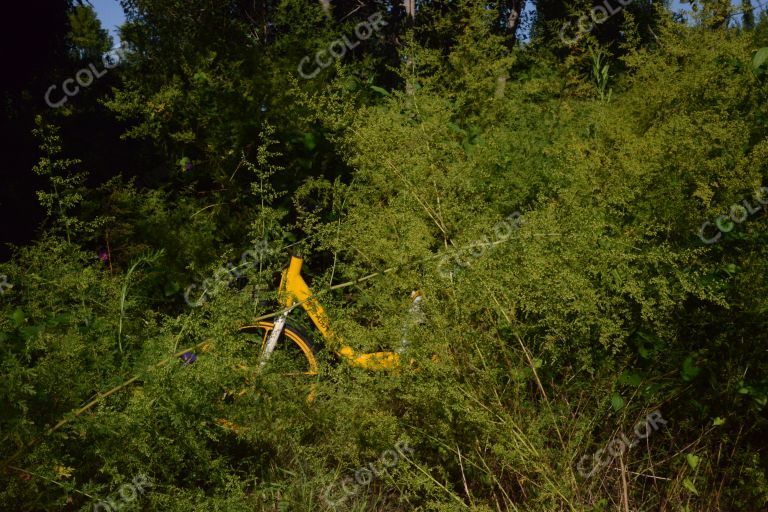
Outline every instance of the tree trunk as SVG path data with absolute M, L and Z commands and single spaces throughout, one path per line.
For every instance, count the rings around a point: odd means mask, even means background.
M 331 17 L 331 9 L 330 0 L 320 0 L 321 5 L 324 12 L 326 16 Z
M 404 3 L 406 12 L 406 16 L 413 18 L 415 18 L 416 8 L 416 0 L 404 0 Z

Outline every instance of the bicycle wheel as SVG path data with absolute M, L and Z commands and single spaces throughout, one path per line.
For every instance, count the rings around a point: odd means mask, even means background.
M 296 387 L 298 393 L 304 394 L 310 402 L 314 398 L 315 384 L 318 373 L 318 366 L 315 348 L 309 337 L 292 325 L 286 324 L 274 350 L 258 373 L 267 377 L 276 376 L 285 377 L 280 381 L 281 387 L 289 388 Z M 257 364 L 260 364 L 267 341 L 274 327 L 274 322 L 261 321 L 257 324 L 242 327 L 241 331 L 252 334 L 254 345 L 258 344 L 257 357 Z

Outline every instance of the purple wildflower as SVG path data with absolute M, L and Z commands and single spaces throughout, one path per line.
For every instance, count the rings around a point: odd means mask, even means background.
M 98 256 L 101 261 L 105 262 L 105 263 L 109 261 L 109 255 L 107 251 L 103 249 L 102 249 L 98 252 Z
M 183 354 L 180 357 L 184 363 L 184 365 L 188 365 L 194 363 L 197 359 L 196 355 L 192 352 L 188 352 Z

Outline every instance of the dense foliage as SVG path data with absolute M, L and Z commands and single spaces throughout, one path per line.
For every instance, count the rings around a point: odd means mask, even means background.
M 39 76 L 5 94 L 4 131 L 14 123 L 37 141 L 36 164 L 29 166 L 45 222 L 33 241 L 17 247 L 0 268 L 0 461 L 0 502 L 5 510 L 471 510 L 715 510 L 757 512 L 768 506 L 768 220 L 768 20 L 744 2 L 740 9 L 719 1 L 698 2 L 688 19 L 657 2 L 634 2 L 571 43 L 559 37 L 561 27 L 593 8 L 558 2 L 443 0 L 398 3 L 293 0 L 126 0 L 120 64 L 58 109 L 44 105 Z M 287 376 L 254 371 L 259 342 L 237 328 L 279 308 L 274 287 L 291 253 L 304 256 L 304 273 L 343 337 L 360 351 L 394 350 L 403 336 L 413 289 L 423 291 L 421 318 L 408 329 L 410 366 L 384 373 L 349 367 L 328 349 L 318 351 L 321 369 L 314 400 L 289 391 Z M 49 41 L 60 57 L 47 78 L 58 85 L 114 46 L 87 5 L 61 3 L 60 30 Z M 310 79 L 300 76 L 299 62 L 355 34 L 373 15 L 386 21 Z M 298 310 L 293 315 L 322 348 L 321 337 Z M 393 271 L 330 291 L 330 287 L 386 269 Z M 247 260 L 238 275 L 222 271 Z M 193 348 L 195 363 L 178 357 Z M 24 86 L 38 92 L 31 106 Z

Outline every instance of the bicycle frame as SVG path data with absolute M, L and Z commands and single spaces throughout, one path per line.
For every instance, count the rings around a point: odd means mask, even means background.
M 286 308 L 293 308 L 300 305 L 307 313 L 313 323 L 321 333 L 325 341 L 339 356 L 348 361 L 351 365 L 372 370 L 391 370 L 397 368 L 400 364 L 400 355 L 394 352 L 356 353 L 338 334 L 331 329 L 330 320 L 324 308 L 313 295 L 313 293 L 301 275 L 303 260 L 298 257 L 292 256 L 287 269 L 283 271 L 278 295 L 280 301 Z

